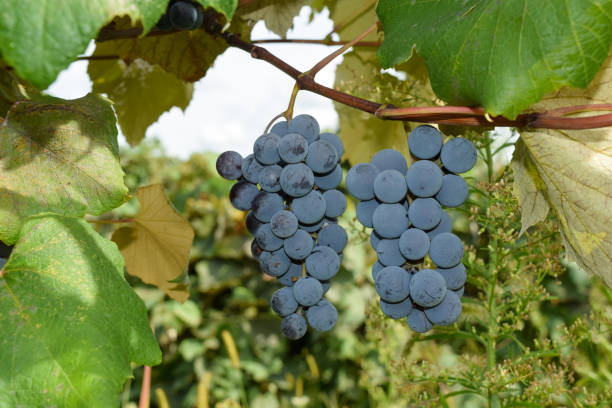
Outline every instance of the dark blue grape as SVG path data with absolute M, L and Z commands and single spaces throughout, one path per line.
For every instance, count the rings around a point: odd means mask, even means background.
M 383 238 L 378 235 L 375 231 L 372 231 L 370 235 L 370 243 L 373 249 L 376 251 L 378 245 Z
M 305 277 L 297 280 L 294 284 L 292 288 L 294 297 L 299 304 L 303 306 L 311 306 L 317 303 L 322 297 L 323 293 L 323 289 L 321 283 L 317 279 L 310 277 Z
M 341 140 L 336 134 L 330 133 L 323 133 L 319 136 L 320 140 L 324 140 L 332 144 L 335 148 L 337 152 L 338 157 L 338 161 L 340 161 L 342 156 L 344 152 L 344 149 L 343 144 Z
M 303 136 L 309 143 L 313 143 L 315 141 L 319 138 L 319 134 L 320 128 L 318 122 L 311 116 L 306 114 L 302 114 L 293 118 L 289 123 L 288 128 L 288 132 L 297 133 Z
M 399 241 L 399 249 L 401 253 L 406 259 L 414 261 L 424 258 L 428 251 L 429 250 L 430 240 L 427 234 L 423 231 L 417 228 L 410 228 L 401 234 Z
M 282 171 L 281 167 L 277 165 L 270 165 L 264 167 L 260 174 L 259 183 L 262 190 L 273 193 L 281 190 L 280 182 L 280 175 Z
M 378 275 L 381 270 L 385 268 L 386 267 L 377 260 L 373 265 L 371 271 L 372 269 L 372 276 L 375 282 L 377 279 Z
M 259 259 L 260 255 L 263 253 L 263 249 L 258 245 L 255 239 L 251 242 L 251 252 L 252 256 L 256 259 Z
M 395 303 L 390 303 L 385 301 L 381 298 L 379 303 L 382 312 L 387 316 L 394 319 L 398 319 L 403 318 L 409 315 L 412 310 L 413 306 L 411 299 L 408 297 L 401 302 Z
M 445 268 L 452 268 L 460 263 L 464 253 L 463 245 L 460 239 L 455 235 L 451 233 L 441 233 L 431 240 L 429 255 L 431 259 L 438 267 Z
M 270 223 L 271 229 L 274 234 L 280 238 L 287 238 L 293 235 L 298 229 L 298 221 L 296 217 L 292 212 L 285 210 L 281 210 L 272 216 Z
M 283 210 L 285 207 L 283 199 L 279 194 L 266 192 L 259 192 L 252 201 L 252 213 L 261 223 L 269 223 L 273 215 L 279 211 Z
M 441 133 L 435 128 L 429 125 L 421 125 L 412 130 L 408 137 L 408 142 L 410 153 L 415 157 L 419 159 L 433 159 L 439 154 L 442 147 L 442 142 L 443 142 Z
M 455 293 L 458 297 L 459 297 L 463 296 L 464 292 L 464 286 L 460 288 L 452 291 Z
M 287 122 L 284 120 L 274 124 L 271 128 L 269 133 L 277 134 L 280 138 L 281 137 L 285 136 L 288 132 L 288 126 Z
M 443 165 L 447 170 L 453 173 L 463 173 L 472 169 L 476 162 L 477 156 L 476 148 L 471 141 L 461 137 L 456 137 L 446 142 L 442 148 L 440 158 Z
M 302 163 L 298 163 L 296 164 L 290 164 L 284 167 L 281 173 L 280 183 L 283 191 L 291 197 L 300 197 L 305 195 L 312 190 L 314 183 L 314 175 L 311 169 L 306 165 Z
M 311 224 L 303 224 L 301 222 L 299 228 L 309 233 L 315 233 L 319 231 L 327 221 L 325 218 L 324 218 L 319 221 L 315 223 Z
M 227 151 L 218 156 L 216 163 L 216 169 L 219 174 L 224 178 L 230 180 L 234 180 L 240 178 L 242 175 L 242 164 L 243 160 L 241 155 L 234 151 Z
M 266 251 L 275 251 L 283 246 L 283 240 L 274 234 L 271 229 L 270 224 L 262 224 L 258 229 L 255 235 L 255 238 L 259 246 Z
M 305 162 L 312 169 L 314 173 L 321 174 L 327 174 L 334 170 L 337 165 L 338 159 L 338 154 L 334 146 L 329 142 L 321 140 L 317 140 L 309 145 L 308 152 Z
M 185 1 L 180 1 L 180 0 L 170 5 L 168 11 L 169 19 L 173 27 L 179 30 L 191 30 L 198 27 L 197 23 L 199 19 L 198 13 L 200 12 L 195 4 Z
M 290 237 L 284 240 L 284 247 L 285 251 L 290 258 L 297 260 L 302 260 L 306 258 L 311 253 L 314 246 L 314 241 L 310 234 L 300 228 Z
M 356 211 L 357 218 L 361 224 L 368 228 L 373 228 L 372 220 L 373 214 L 378 207 L 381 203 L 376 199 L 361 201 L 359 201 Z
M 250 154 L 243 160 L 241 168 L 243 177 L 248 181 L 252 183 L 258 183 L 259 181 L 260 175 L 264 167 L 263 165 L 258 162 L 253 154 Z
M 378 272 L 375 284 L 377 292 L 382 299 L 388 302 L 393 303 L 399 302 L 405 299 L 410 293 L 410 287 L 411 275 L 405 270 L 397 266 L 388 266 Z
M 281 276 L 277 278 L 279 283 L 285 286 L 292 286 L 296 280 L 302 276 L 302 271 L 303 267 L 302 263 L 296 263 L 292 262 L 287 272 Z
M 375 179 L 373 186 L 375 195 L 377 199 L 385 203 L 398 203 L 406 198 L 407 190 L 406 180 L 404 174 L 392 169 L 390 170 L 385 170 L 380 172 Z
M 457 290 L 463 287 L 466 281 L 467 274 L 466 273 L 466 267 L 461 263 L 451 268 L 437 268 L 437 271 L 445 278 L 447 288 L 453 290 Z
M 325 246 L 318 246 L 313 249 L 311 254 L 307 257 L 305 262 L 307 271 L 310 276 L 319 280 L 329 280 L 337 274 L 340 268 L 340 259 L 337 253 L 332 248 Z
M 444 175 L 441 190 L 436 195 L 436 199 L 443 205 L 447 207 L 456 207 L 462 204 L 467 200 L 469 192 L 468 185 L 462 177 L 452 174 Z
M 313 190 L 304 196 L 293 200 L 292 205 L 292 211 L 296 216 L 300 223 L 307 224 L 312 224 L 317 222 L 324 217 L 326 209 L 325 201 L 321 193 Z
M 260 193 L 260 192 L 256 185 L 245 181 L 240 181 L 235 183 L 230 190 L 230 201 L 234 207 L 239 210 L 246 211 L 251 209 L 255 200 Z
M 393 149 L 384 149 L 377 152 L 371 159 L 370 163 L 377 167 L 380 171 L 389 170 L 394 170 L 399 171 L 403 175 L 407 172 L 407 163 L 403 155 L 399 152 Z
M 443 209 L 441 220 L 439 224 L 433 229 L 427 232 L 428 237 L 429 236 L 430 240 L 439 234 L 445 232 L 452 232 L 453 224 L 451 217 Z
M 254 236 L 256 232 L 259 227 L 262 223 L 256 219 L 256 218 L 252 212 L 252 211 L 247 214 L 245 221 L 246 227 L 249 232 Z
M 320 246 L 326 246 L 331 248 L 338 253 L 342 252 L 346 246 L 348 242 L 348 236 L 344 228 L 339 225 L 334 223 L 331 223 L 319 230 L 317 239 Z
M 388 239 L 397 238 L 408 228 L 409 224 L 408 216 L 404 207 L 400 204 L 381 204 L 375 210 L 372 217 L 372 223 L 376 233 L 383 237 Z
M 343 214 L 347 207 L 347 202 L 346 198 L 343 193 L 337 190 L 333 189 L 334 190 L 329 190 L 323 193 L 323 197 L 325 200 L 326 208 L 325 217 L 336 218 Z
M 331 190 L 336 188 L 342 181 L 343 174 L 341 166 L 337 165 L 333 171 L 325 175 L 314 175 L 314 182 L 320 189 L 325 190 Z
M 406 261 L 402 255 L 399 249 L 399 239 L 382 239 L 378 244 L 376 249 L 378 260 L 380 263 L 386 266 L 399 266 L 403 265 Z
M 279 249 L 274 251 L 265 251 L 260 255 L 259 260 L 262 271 L 270 276 L 279 277 L 285 274 L 289 269 L 291 262 L 285 253 L 283 249 Z
M 406 320 L 410 328 L 414 331 L 418 333 L 424 333 L 430 330 L 433 326 L 431 322 L 427 318 L 424 312 L 416 308 L 413 308 L 408 316 Z
M 310 307 L 306 311 L 306 318 L 310 326 L 315 330 L 324 332 L 332 329 L 336 324 L 338 320 L 338 313 L 335 307 L 330 302 L 325 299 L 323 299 L 316 304 Z
M 298 163 L 304 160 L 307 156 L 309 147 L 306 139 L 302 136 L 296 133 L 289 133 L 281 138 L 278 147 L 279 155 L 281 159 L 287 163 Z
M 442 187 L 443 175 L 439 167 L 433 162 L 426 160 L 421 160 L 412 164 L 408 170 L 405 177 L 406 182 L 411 193 L 416 196 L 421 198 L 432 197 L 438 193 Z
M 292 340 L 296 340 L 302 338 L 305 334 L 307 330 L 307 324 L 305 319 L 301 315 L 294 313 L 284 318 L 281 322 L 281 331 L 288 339 Z
M 284 317 L 296 312 L 298 305 L 293 296 L 293 290 L 289 287 L 283 287 L 274 292 L 271 298 L 270 304 L 274 312 L 281 317 Z
M 413 301 L 418 305 L 424 307 L 433 307 L 442 301 L 447 291 L 445 280 L 438 272 L 428 269 L 423 269 L 413 275 L 410 284 L 410 294 Z
M 278 145 L 280 141 L 280 137 L 277 135 L 269 133 L 261 136 L 256 139 L 253 150 L 256 160 L 265 165 L 270 165 L 278 163 L 280 161 L 280 157 L 278 153 Z
M 425 309 L 424 312 L 428 320 L 434 324 L 445 326 L 451 325 L 453 323 L 458 319 L 461 313 L 462 307 L 459 296 L 454 291 L 447 291 L 443 301 L 437 305 L 431 308 Z
M 439 203 L 434 198 L 418 198 L 413 201 L 408 210 L 408 216 L 412 224 L 417 228 L 424 230 L 429 230 L 435 228 L 440 223 L 442 215 L 442 210 Z
M 321 283 L 323 289 L 323 293 L 324 295 L 328 292 L 331 287 L 331 281 L 329 280 L 324 280 L 319 282 Z
M 351 195 L 360 200 L 369 200 L 374 198 L 374 180 L 380 171 L 377 167 L 369 163 L 360 163 L 351 168 L 347 174 L 346 181 L 346 185 Z

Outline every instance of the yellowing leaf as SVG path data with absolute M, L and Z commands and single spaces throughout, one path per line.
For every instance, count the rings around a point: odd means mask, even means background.
M 513 160 L 519 201 L 523 215 L 523 230 L 544 217 L 546 212 L 541 200 L 546 200 L 559 218 L 566 249 L 570 260 L 576 261 L 586 271 L 602 277 L 608 285 L 612 286 L 612 161 L 612 127 L 599 129 L 570 131 L 540 130 L 520 133 L 523 145 L 519 144 Z M 543 110 L 566 106 L 609 102 L 612 98 L 612 58 L 608 58 L 602 69 L 586 90 L 565 89 L 545 97 L 533 109 Z
M 266 26 L 269 30 L 282 37 L 285 38 L 287 31 L 293 27 L 293 18 L 298 15 L 302 7 L 308 4 L 309 0 L 284 0 L 280 1 L 272 0 L 260 0 L 241 7 L 235 12 L 243 19 L 255 22 L 263 19 Z
M 194 231 L 188 222 L 173 209 L 164 192 L 161 185 L 156 184 L 140 188 L 137 195 L 141 207 L 131 226 L 118 229 L 113 235 L 112 240 L 116 242 L 125 260 L 127 271 L 132 275 L 137 276 L 145 282 L 157 286 L 174 299 L 182 302 L 186 301 L 189 295 L 187 285 L 182 282 L 176 283 L 171 281 L 180 277 L 188 263 L 188 256 L 194 236 Z

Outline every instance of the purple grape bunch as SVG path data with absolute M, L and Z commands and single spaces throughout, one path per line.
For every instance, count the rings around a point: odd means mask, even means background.
M 274 312 L 282 318 L 281 331 L 289 339 L 296 340 L 304 336 L 308 326 L 317 331 L 330 331 L 337 323 L 338 313 L 333 304 L 323 297 L 330 288 L 330 280 L 339 272 L 344 248 L 348 241 L 347 233 L 336 221 L 346 211 L 347 201 L 343 193 L 336 189 L 342 181 L 343 174 L 340 161 L 344 148 L 339 136 L 331 133 L 320 133 L 319 123 L 312 116 L 304 114 L 295 117 L 289 122 L 284 121 L 276 123 L 267 134 L 261 136 L 254 142 L 253 153 L 244 158 L 237 152 L 227 151 L 219 156 L 216 163 L 218 173 L 224 178 L 237 181 L 230 190 L 230 201 L 237 210 L 247 211 L 246 228 L 255 237 L 251 245 L 251 251 L 265 274 L 275 277 L 282 286 L 271 296 L 271 306 Z
M 346 185 L 349 193 L 358 199 L 357 218 L 362 225 L 373 229 L 370 236 L 371 245 L 377 253 L 377 260 L 371 268 L 382 311 L 386 316 L 396 319 L 405 318 L 410 328 L 419 333 L 428 332 L 434 324 L 444 326 L 452 324 L 459 318 L 462 309 L 461 300 L 466 279 L 466 268 L 461 262 L 464 251 L 462 240 L 452 233 L 452 220 L 443 207 L 450 208 L 460 206 L 468 199 L 468 185 L 459 174 L 469 171 L 476 163 L 477 153 L 473 143 L 464 138 L 455 137 L 444 143 L 442 134 L 431 125 L 423 125 L 415 128 L 408 136 L 408 144 L 411 155 L 417 160 L 409 167 L 401 152 L 391 149 L 385 149 L 376 153 L 369 163 L 360 163 L 351 168 L 347 174 Z M 421 263 L 427 254 L 437 269 L 418 269 L 415 265 Z M 435 161 L 439 158 L 441 166 Z

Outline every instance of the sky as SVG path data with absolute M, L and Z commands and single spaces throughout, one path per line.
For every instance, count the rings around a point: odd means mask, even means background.
M 146 133 L 147 137 L 158 137 L 169 155 L 185 159 L 195 152 L 207 151 L 220 152 L 233 149 L 245 156 L 252 151 L 252 145 L 256 138 L 261 135 L 270 120 L 286 109 L 294 84 L 292 79 L 268 63 L 251 58 L 247 52 L 230 47 L 225 53 L 218 57 L 206 76 L 195 83 L 193 99 L 185 111 L 175 107 L 161 115 L 157 122 L 150 126 Z M 288 44 L 266 44 L 265 48 L 301 71 L 309 69 L 320 60 L 338 48 L 320 45 Z M 87 76 L 87 61 L 77 61 L 69 66 L 46 91 L 52 95 L 66 99 L 80 98 L 91 91 L 91 82 Z M 308 113 L 318 120 L 322 129 L 333 130 L 337 129 L 338 119 L 331 100 L 303 90 L 297 97 L 294 114 Z M 333 25 L 326 10 L 309 23 L 310 9 L 305 6 L 294 20 L 294 28 L 288 33 L 287 38 L 323 39 L 332 29 Z M 336 65 L 342 61 L 341 56 L 332 62 L 317 75 L 317 81 L 326 86 L 333 86 Z M 266 29 L 262 21 L 254 27 L 251 40 L 280 38 Z M 120 144 L 126 146 L 125 139 L 120 134 Z M 86 51 L 87 56 L 93 52 L 93 45 Z

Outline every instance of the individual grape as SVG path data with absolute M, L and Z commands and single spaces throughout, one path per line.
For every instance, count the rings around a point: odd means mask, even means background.
M 455 322 L 460 316 L 462 309 L 460 298 L 454 291 L 447 291 L 443 301 L 437 305 L 431 308 L 425 309 L 424 312 L 427 318 L 431 323 L 443 326 L 448 326 Z
M 283 240 L 275 235 L 272 231 L 270 224 L 266 223 L 261 225 L 258 229 L 255 235 L 255 238 L 259 246 L 266 251 L 275 251 L 283 246 Z
M 440 223 L 433 229 L 427 232 L 428 237 L 429 236 L 430 240 L 441 233 L 446 232 L 452 232 L 453 225 L 452 224 L 452 220 L 450 216 L 442 209 L 442 215 Z
M 308 153 L 305 161 L 308 166 L 312 169 L 314 173 L 321 174 L 326 174 L 334 170 L 337 165 L 338 159 L 338 154 L 334 146 L 329 142 L 321 140 L 317 140 L 309 145 L 308 149 Z
M 338 157 L 338 161 L 340 161 L 342 156 L 344 152 L 344 147 L 342 142 L 340 138 L 335 134 L 325 132 L 327 133 L 324 133 L 320 134 L 319 138 L 332 144 L 335 148 L 337 152 Z
M 347 174 L 346 181 L 346 185 L 351 195 L 360 200 L 369 200 L 374 198 L 374 181 L 380 170 L 375 166 L 369 163 L 360 163 L 351 168 Z
M 345 195 L 341 192 L 334 189 L 323 192 L 323 197 L 325 200 L 326 206 L 325 217 L 336 218 L 343 214 L 347 207 L 347 201 Z
M 293 133 L 297 133 L 303 136 L 307 140 L 309 144 L 314 142 L 319 138 L 319 134 L 320 128 L 318 123 L 315 118 L 307 114 L 302 114 L 295 117 L 289 122 L 288 127 L 288 132 Z
M 375 231 L 372 231 L 370 235 L 370 241 L 372 248 L 376 251 L 378 245 L 383 238 L 378 235 Z
M 200 8 L 196 5 L 197 11 L 198 12 L 197 19 L 193 28 L 194 29 L 196 29 L 202 26 L 204 19 L 204 14 Z
M 466 267 L 461 263 L 451 268 L 437 268 L 437 272 L 438 272 L 445 278 L 447 288 L 453 290 L 457 290 L 463 287 L 466 281 L 467 276 L 466 271 Z
M 280 157 L 278 153 L 278 145 L 280 141 L 280 137 L 277 135 L 269 133 L 261 136 L 257 138 L 254 144 L 254 155 L 257 161 L 265 165 L 270 165 L 278 163 L 280 161 Z
M 324 295 L 328 292 L 331 287 L 331 281 L 329 280 L 324 280 L 319 282 L 321 283 L 323 289 L 323 293 Z
M 300 315 L 295 313 L 283 318 L 281 322 L 281 331 L 288 339 L 292 340 L 296 340 L 302 338 L 305 334 L 307 330 L 307 324 L 305 319 Z
M 429 269 L 423 269 L 413 275 L 410 284 L 410 294 L 413 301 L 418 305 L 424 307 L 432 307 L 438 304 L 443 300 L 447 290 L 444 278 L 436 271 Z
M 387 316 L 394 319 L 398 319 L 403 318 L 409 315 L 412 310 L 413 306 L 411 299 L 408 297 L 401 302 L 395 303 L 389 303 L 382 299 L 381 298 L 379 303 L 382 312 Z
M 413 201 L 408 210 L 408 216 L 411 223 L 417 228 L 424 230 L 429 230 L 435 228 L 440 223 L 442 215 L 442 210 L 439 203 L 434 198 L 418 198 Z
M 385 266 L 377 260 L 373 265 L 372 268 L 372 276 L 375 282 L 377 280 L 379 272 L 383 269 L 385 268 Z
M 462 177 L 452 174 L 444 175 L 441 189 L 435 196 L 441 205 L 448 207 L 456 207 L 462 204 L 467 200 L 469 192 L 468 185 Z
M 405 270 L 397 266 L 388 266 L 379 271 L 375 280 L 375 284 L 377 292 L 382 299 L 388 302 L 393 303 L 399 302 L 405 299 L 410 293 L 410 285 L 411 275 Z
M 302 263 L 296 263 L 292 262 L 287 272 L 281 276 L 277 278 L 279 283 L 283 285 L 288 287 L 292 286 L 296 280 L 302 276 L 302 271 L 303 267 Z
M 376 249 L 378 260 L 382 264 L 386 266 L 399 266 L 403 265 L 406 261 L 399 249 L 399 239 L 382 239 L 378 244 Z
M 272 133 L 277 135 L 282 138 L 283 137 L 288 133 L 288 126 L 287 122 L 283 120 L 274 124 L 271 128 L 269 133 Z
M 323 294 L 323 289 L 321 283 L 317 279 L 310 277 L 304 277 L 297 280 L 294 284 L 292 288 L 294 297 L 299 304 L 303 306 L 311 306 L 315 304 L 322 298 Z
M 284 202 L 282 198 L 279 194 L 266 192 L 259 192 L 252 201 L 252 213 L 261 223 L 269 223 L 273 215 L 285 208 Z
M 397 238 L 408 228 L 409 224 L 408 216 L 404 207 L 400 204 L 382 204 L 377 207 L 372 216 L 372 223 L 375 230 L 381 237 L 390 239 Z
M 216 169 L 219 174 L 224 178 L 230 180 L 236 180 L 242 176 L 242 165 L 243 161 L 242 156 L 238 153 L 234 151 L 227 151 L 219 155 L 216 162 Z
M 255 239 L 253 239 L 253 240 L 251 243 L 251 252 L 252 256 L 256 259 L 259 259 L 261 254 L 263 253 L 263 249 L 258 245 Z
M 313 250 L 311 254 L 307 257 L 305 263 L 308 274 L 314 278 L 321 280 L 329 280 L 337 274 L 340 268 L 340 259 L 337 254 L 332 248 L 325 246 L 316 246 Z
M 164 13 L 156 24 L 156 27 L 161 31 L 168 31 L 172 29 L 173 28 L 168 13 Z
M 318 233 L 317 241 L 319 246 L 325 246 L 329 247 L 338 253 L 342 252 L 346 246 L 348 242 L 348 236 L 344 228 L 339 225 L 334 223 L 330 223 L 330 224 L 322 228 Z
M 427 160 L 420 160 L 411 165 L 406 174 L 405 179 L 409 190 L 414 196 L 423 198 L 432 197 L 442 189 L 443 175 L 440 169 L 434 162 Z
M 411 228 L 402 233 L 399 240 L 399 249 L 402 255 L 407 259 L 413 261 L 419 260 L 425 257 L 429 249 L 430 240 L 427 234 L 423 231 L 417 228 Z
M 294 235 L 284 240 L 284 248 L 288 256 L 293 259 L 298 260 L 303 260 L 311 253 L 314 246 L 314 241 L 310 234 L 305 231 L 299 228 Z
M 437 129 L 430 125 L 421 125 L 411 131 L 408 137 L 408 142 L 410 153 L 415 157 L 419 159 L 433 159 L 439 154 L 442 147 L 442 135 Z
M 275 313 L 281 317 L 284 317 L 296 312 L 298 305 L 293 295 L 292 288 L 288 287 L 284 287 L 275 291 L 272 296 L 270 303 L 272 308 Z
M 463 286 L 460 288 L 452 291 L 458 296 L 459 297 L 463 296 L 464 292 L 464 286 Z
M 324 332 L 332 329 L 336 324 L 338 320 L 338 313 L 336 308 L 330 302 L 325 299 L 323 299 L 316 304 L 310 307 L 306 311 L 306 318 L 310 326 L 315 330 Z
M 429 255 L 431 259 L 438 267 L 445 268 L 452 268 L 460 263 L 464 253 L 463 245 L 460 239 L 455 235 L 451 233 L 441 233 L 431 240 L 429 251 Z
M 278 150 L 280 158 L 287 163 L 298 163 L 304 160 L 307 156 L 309 147 L 306 139 L 298 133 L 289 133 L 281 138 L 278 145 Z
M 261 222 L 257 220 L 252 211 L 250 211 L 247 215 L 245 219 L 245 223 L 247 229 L 251 235 L 255 235 L 256 232 L 259 227 L 259 226 L 263 224 Z
M 292 197 L 301 197 L 311 191 L 314 185 L 314 175 L 311 169 L 306 165 L 302 163 L 295 164 L 289 164 L 283 168 L 280 179 L 281 189 L 287 194 Z
M 445 143 L 440 154 L 440 158 L 444 168 L 453 173 L 463 173 L 468 171 L 474 167 L 477 157 L 476 149 L 472 142 L 462 137 L 457 137 L 450 140 Z
M 424 333 L 430 330 L 433 326 L 431 322 L 427 318 L 424 312 L 416 308 L 413 308 L 408 316 L 406 320 L 410 328 L 414 331 L 418 333 Z
M 337 165 L 333 171 L 325 175 L 315 175 L 314 180 L 315 184 L 322 190 L 331 190 L 336 188 L 342 181 L 343 174 L 341 166 Z
M 260 255 L 259 260 L 262 271 L 270 276 L 279 277 L 283 275 L 288 271 L 291 264 L 290 260 L 285 253 L 283 249 L 279 249 L 271 252 L 269 251 L 265 251 Z
M 281 190 L 280 182 L 280 175 L 282 171 L 281 167 L 277 165 L 264 166 L 264 167 L 260 174 L 259 183 L 262 190 L 273 193 Z
M 239 210 L 246 211 L 251 209 L 256 198 L 260 193 L 260 192 L 256 185 L 245 181 L 240 181 L 235 183 L 230 190 L 229 197 L 233 207 Z
M 393 149 L 383 149 L 376 153 L 371 159 L 370 163 L 377 167 L 380 171 L 389 170 L 394 170 L 399 171 L 403 175 L 407 172 L 407 163 L 403 155 L 399 152 Z
M 377 199 L 385 203 L 397 203 L 406 198 L 407 188 L 406 180 L 403 174 L 396 170 L 391 169 L 389 170 L 385 170 L 380 172 L 375 179 L 373 186 L 375 195 Z
M 292 212 L 285 210 L 281 210 L 272 216 L 270 223 L 271 229 L 274 234 L 280 238 L 287 238 L 293 235 L 297 231 L 298 227 L 298 221 L 296 217 Z
M 323 218 L 326 210 L 326 205 L 322 194 L 314 190 L 304 196 L 293 200 L 292 205 L 292 210 L 301 224 L 311 224 L 315 223 Z
M 374 212 L 378 207 L 381 203 L 376 199 L 370 199 L 372 200 L 359 201 L 356 211 L 357 218 L 360 222 L 360 223 L 366 227 L 371 228 L 373 227 L 372 221 L 372 217 Z
M 168 12 L 169 18 L 173 27 L 179 30 L 191 30 L 197 28 L 197 23 L 199 19 L 198 14 L 199 11 L 196 5 L 187 1 L 180 1 L 180 0 L 170 5 Z
M 319 231 L 327 221 L 325 218 L 324 218 L 319 221 L 315 223 L 311 224 L 303 224 L 301 222 L 299 228 L 309 233 L 315 233 Z
M 263 165 L 258 162 L 253 154 L 250 154 L 243 160 L 241 168 L 243 177 L 248 181 L 252 183 L 258 183 L 259 181 L 260 175 L 264 167 Z

